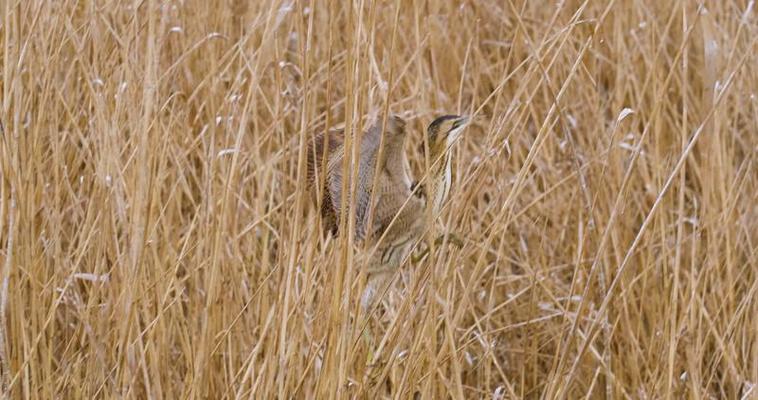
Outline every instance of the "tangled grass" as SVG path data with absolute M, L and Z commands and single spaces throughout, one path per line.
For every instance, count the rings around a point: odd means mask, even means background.
M 410 398 L 756 398 L 758 394 L 758 76 L 758 23 L 752 1 L 571 0 L 547 2 L 522 0 L 304 1 L 84 1 L 4 0 L 1 13 L 0 266 L 2 270 L 0 360 L 3 390 L 11 398 Z M 356 322 L 363 271 L 352 238 L 324 236 L 304 178 L 306 138 L 341 123 L 353 134 L 387 111 L 405 115 L 410 131 L 408 150 L 416 176 L 424 175 L 426 160 L 417 150 L 425 125 L 441 113 L 467 113 L 477 118 L 456 148 L 453 191 L 436 229 L 463 238 L 463 246 L 436 246 L 422 262 L 405 264 L 383 306 L 363 325 Z M 361 338 L 374 337 L 374 348 Z

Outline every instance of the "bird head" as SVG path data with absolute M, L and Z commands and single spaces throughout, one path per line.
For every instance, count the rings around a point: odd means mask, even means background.
M 451 115 L 447 115 L 436 118 L 428 127 L 427 130 L 429 147 L 430 153 L 433 157 L 449 150 L 460 136 L 469 121 L 469 117 L 465 116 Z

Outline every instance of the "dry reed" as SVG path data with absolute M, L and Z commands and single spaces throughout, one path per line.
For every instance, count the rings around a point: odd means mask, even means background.
M 413 398 L 758 398 L 758 45 L 758 27 L 753 0 L 663 1 L 648 0 L 312 1 L 85 1 L 3 0 L 1 7 L 0 276 L 0 362 L 3 390 L 11 398 Z M 350 151 L 370 118 L 389 111 L 402 114 L 409 120 L 412 168 L 421 177 L 428 161 L 417 151 L 425 124 L 441 113 L 471 113 L 477 117 L 455 151 L 455 184 L 438 229 L 464 238 L 463 247 L 438 245 L 422 263 L 406 265 L 386 301 L 364 326 L 356 322 L 361 285 L 360 254 L 350 236 L 324 237 L 305 183 L 305 143 L 315 132 L 344 123 Z M 361 338 L 374 336 L 374 349 Z

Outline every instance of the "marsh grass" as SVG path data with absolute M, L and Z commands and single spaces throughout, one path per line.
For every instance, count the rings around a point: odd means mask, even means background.
M 438 0 L 325 2 L 305 1 L 4 1 L 0 26 L 2 74 L 0 169 L 1 364 L 3 389 L 11 398 L 410 398 L 755 398 L 758 394 L 758 71 L 758 26 L 753 1 L 574 0 L 550 2 L 516 0 L 463 2 Z M 320 130 L 344 124 L 351 152 L 367 124 L 389 111 L 406 116 L 410 133 L 408 149 L 415 174 L 422 177 L 428 161 L 417 151 L 425 125 L 441 113 L 470 113 L 476 118 L 455 150 L 455 184 L 436 232 L 457 234 L 464 246 L 437 245 L 422 262 L 404 267 L 381 308 L 363 325 L 357 323 L 361 253 L 350 236 L 325 237 L 305 183 L 306 140 Z

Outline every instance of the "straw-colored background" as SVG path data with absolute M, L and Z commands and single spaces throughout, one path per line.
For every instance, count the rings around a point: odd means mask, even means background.
M 700 11 L 696 1 L 613 0 L 563 1 L 488 0 L 306 1 L 81 1 L 5 0 L 0 3 L 1 110 L 0 263 L 2 274 L 2 382 L 12 398 L 375 398 L 381 394 L 397 398 L 702 398 L 735 399 L 758 395 L 758 132 L 758 22 L 752 0 L 708 0 Z M 456 148 L 453 191 L 437 230 L 464 238 L 464 247 L 438 247 L 424 262 L 405 266 L 387 304 L 366 328 L 381 352 L 368 369 L 367 341 L 354 320 L 359 292 L 357 254 L 345 241 L 324 238 L 304 181 L 304 139 L 327 126 L 346 123 L 355 131 L 385 107 L 408 118 L 408 151 L 415 174 L 423 173 L 423 155 L 415 151 L 430 120 L 443 113 L 476 113 L 476 119 Z

